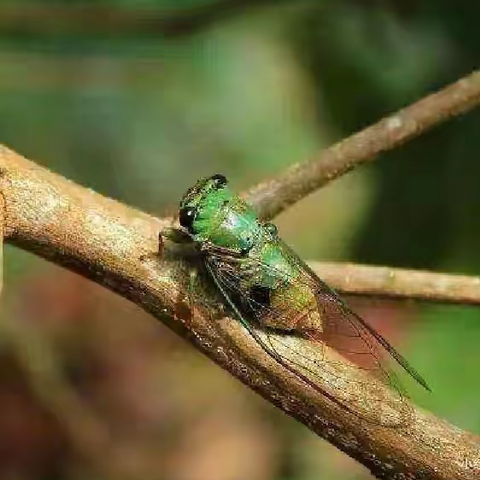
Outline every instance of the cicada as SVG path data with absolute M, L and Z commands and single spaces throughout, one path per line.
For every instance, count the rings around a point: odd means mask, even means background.
M 180 202 L 179 221 L 183 231 L 196 246 L 211 281 L 220 292 L 227 305 L 261 348 L 277 362 L 304 382 L 347 411 L 379 425 L 395 426 L 409 420 L 410 408 L 405 392 L 390 365 L 395 364 L 405 371 L 426 389 L 430 390 L 425 380 L 382 336 L 359 315 L 331 288 L 281 239 L 274 224 L 261 222 L 252 207 L 240 197 L 232 192 L 224 175 L 217 174 L 210 177 L 201 179 L 187 191 Z M 368 388 L 370 405 L 364 405 L 355 392 Z M 304 339 L 299 345 L 298 337 Z

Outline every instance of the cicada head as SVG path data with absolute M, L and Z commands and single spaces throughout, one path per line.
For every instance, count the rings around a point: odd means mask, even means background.
M 212 228 L 219 213 L 228 204 L 232 197 L 232 194 L 227 185 L 227 179 L 222 174 L 215 174 L 215 175 L 198 180 L 196 184 L 187 191 L 180 202 L 179 219 L 180 225 L 188 231 L 192 236 L 198 236 L 207 238 L 209 232 Z
M 262 236 L 264 232 L 252 207 L 229 189 L 226 178 L 222 175 L 217 174 L 210 177 L 201 179 L 187 191 L 180 203 L 179 220 L 181 225 L 192 237 L 197 242 L 209 242 L 215 246 L 222 247 L 241 253 L 249 252 Z

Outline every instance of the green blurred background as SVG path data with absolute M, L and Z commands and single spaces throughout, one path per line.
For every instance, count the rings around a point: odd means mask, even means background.
M 239 191 L 314 155 L 333 142 L 467 74 L 478 65 L 480 50 L 480 4 L 469 1 L 367 1 L 113 0 L 88 3 L 2 0 L 0 9 L 0 142 L 79 183 L 157 215 L 174 212 L 180 196 L 198 177 L 222 171 Z M 5 284 L 0 329 L 0 478 L 10 480 L 108 479 L 253 480 L 369 479 L 366 470 L 267 404 L 149 316 L 104 289 L 18 249 L 6 247 Z M 276 219 L 282 235 L 305 259 L 341 260 L 477 274 L 480 268 L 480 213 L 479 112 L 474 112 L 450 122 L 308 197 Z M 409 383 L 409 391 L 416 402 L 465 429 L 480 434 L 479 313 L 475 308 L 420 305 L 416 303 L 353 299 L 353 304 L 406 355 L 433 387 L 431 396 Z

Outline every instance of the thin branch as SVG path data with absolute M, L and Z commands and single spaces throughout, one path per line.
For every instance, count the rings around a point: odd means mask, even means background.
M 466 112 L 480 103 L 480 71 L 476 71 L 436 93 L 432 94 L 384 119 L 326 149 L 311 161 L 293 165 L 284 173 L 251 189 L 245 196 L 256 208 L 263 220 L 272 218 L 299 200 L 333 180 L 364 163 L 374 161 L 379 154 L 391 150 L 423 133 L 446 120 Z
M 480 305 L 480 277 L 395 268 L 344 263 L 318 262 L 309 262 L 311 266 L 321 278 L 338 291 L 351 294 L 403 299 L 410 299 L 422 301 L 462 304 Z
M 269 401 L 369 468 L 377 478 L 392 479 L 408 478 L 413 479 L 428 478 L 433 480 L 476 479 L 480 474 L 480 440 L 413 406 L 412 421 L 396 428 L 380 427 L 349 414 L 280 366 L 257 345 L 236 320 L 226 317 L 218 293 L 207 284 L 203 285 L 202 299 L 192 313 L 188 300 L 187 290 L 189 265 L 175 256 L 173 249 L 165 247 L 160 257 L 158 250 L 158 232 L 172 223 L 159 220 L 74 184 L 34 164 L 5 148 L 0 147 L 0 188 L 6 200 L 6 238 L 12 243 L 88 277 L 131 300 L 175 330 L 218 364 Z M 344 381 L 345 394 L 352 396 L 367 410 L 372 408 L 372 388 L 381 388 L 373 379 L 359 388 L 357 382 L 349 381 L 352 369 L 338 356 L 338 369 L 333 376 L 323 371 L 320 387 L 328 389 L 332 382 Z M 302 339 L 293 337 L 288 340 L 297 351 L 305 346 Z M 392 394 L 385 386 L 383 393 L 386 402 L 390 401 Z M 282 354 L 290 355 L 288 348 Z

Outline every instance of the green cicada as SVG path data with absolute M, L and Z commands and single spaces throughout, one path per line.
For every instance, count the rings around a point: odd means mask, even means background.
M 408 401 L 395 375 L 387 365 L 385 357 L 390 356 L 423 387 L 429 390 L 427 383 L 387 341 L 357 314 L 294 253 L 279 237 L 275 225 L 260 222 L 252 207 L 229 189 L 226 178 L 218 174 L 200 180 L 186 192 L 180 203 L 179 221 L 189 239 L 196 244 L 209 275 L 229 306 L 249 333 L 267 354 L 299 378 L 348 411 L 380 424 L 391 425 L 401 424 L 409 412 Z M 346 394 L 343 381 L 356 382 L 358 389 L 369 387 L 374 404 L 365 409 L 352 394 Z M 306 340 L 301 350 L 290 346 L 289 339 L 293 336 L 302 337 Z M 346 374 L 338 375 L 339 354 L 346 359 L 342 368 L 351 369 Z M 371 373 L 383 382 L 382 388 L 372 390 Z M 385 418 L 387 409 L 398 420 L 392 421 Z M 389 396 L 385 395 L 385 384 L 389 385 Z

